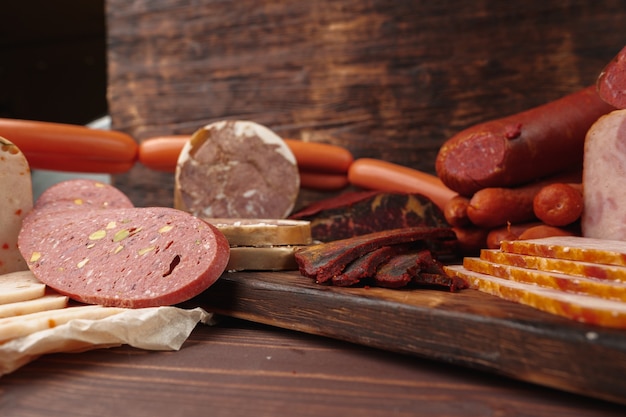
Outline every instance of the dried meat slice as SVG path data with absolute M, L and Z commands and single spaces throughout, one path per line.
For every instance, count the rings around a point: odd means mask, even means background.
M 564 273 L 581 277 L 621 281 L 626 282 L 626 266 L 621 266 L 611 265 L 538 256 L 509 253 L 494 249 L 483 249 L 480 253 L 480 258 L 487 261 L 499 264 L 540 270 L 544 271 Z
M 573 293 L 583 294 L 622 301 L 626 301 L 626 283 L 606 280 L 592 279 L 555 272 L 551 272 L 495 263 L 478 258 L 466 257 L 463 262 L 463 266 L 470 271 L 478 272 L 498 277 L 505 279 L 509 279 L 521 282 Z
M 422 241 L 426 246 L 431 241 L 439 241 L 456 240 L 456 234 L 449 228 L 414 227 L 382 231 L 354 237 L 310 246 L 297 251 L 295 257 L 301 274 L 307 277 L 314 278 L 320 283 L 326 282 L 342 272 L 348 264 L 363 255 L 382 246 Z
M 332 277 L 332 284 L 338 286 L 349 286 L 357 284 L 362 280 L 374 276 L 379 266 L 390 259 L 395 255 L 401 252 L 403 246 L 398 245 L 392 246 L 384 246 L 367 253 L 348 264 L 342 273 L 336 276 Z
M 477 272 L 471 271 L 460 265 L 451 265 L 444 268 L 449 275 L 458 277 L 468 282 L 469 287 L 510 301 L 520 303 L 537 309 L 546 312 L 584 323 L 614 328 L 626 329 L 626 303 L 620 301 L 608 300 L 602 298 L 578 294 L 574 294 L 530 284 L 504 279 Z
M 411 227 L 450 227 L 441 210 L 429 199 L 423 195 L 404 193 L 388 193 L 372 191 L 350 192 L 325 200 L 319 201 L 289 216 L 293 219 L 307 220 L 311 222 L 311 232 L 314 239 L 324 242 L 342 239 L 383 230 Z
M 414 276 L 420 271 L 419 255 L 412 253 L 396 255 L 388 261 L 382 264 L 378 269 L 374 277 L 374 280 L 377 286 L 388 288 L 399 288 L 404 287 L 410 283 Z
M 505 252 L 562 259 L 604 264 L 626 266 L 626 241 L 620 241 L 570 236 L 559 236 L 539 239 L 504 241 L 501 244 L 501 250 Z

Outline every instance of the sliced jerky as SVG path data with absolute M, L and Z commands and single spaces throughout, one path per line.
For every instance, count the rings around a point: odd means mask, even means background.
M 394 257 L 380 266 L 374 277 L 374 281 L 379 287 L 394 288 L 404 287 L 411 282 L 413 278 L 420 270 L 419 257 L 416 253 L 405 253 Z
M 313 245 L 300 250 L 294 255 L 301 274 L 307 277 L 314 278 L 320 283 L 324 282 L 341 273 L 350 262 L 367 253 L 382 246 L 420 241 L 445 240 L 457 239 L 455 233 L 449 228 L 414 227 L 398 229 L 387 230 L 335 241 Z
M 343 239 L 384 230 L 412 227 L 428 226 L 433 227 L 449 227 L 441 210 L 428 198 L 420 194 L 404 193 L 387 193 L 366 191 L 345 193 L 333 198 L 317 202 L 290 216 L 293 219 L 307 220 L 311 222 L 311 231 L 313 239 L 324 242 Z
M 338 286 L 349 286 L 357 284 L 363 279 L 373 277 L 381 264 L 388 261 L 393 257 L 408 250 L 408 245 L 394 245 L 392 246 L 384 246 L 374 250 L 358 258 L 349 264 L 342 273 L 336 276 L 332 277 L 332 284 Z
M 412 282 L 419 285 L 436 286 L 447 287 L 452 292 L 462 289 L 468 288 L 468 285 L 466 281 L 458 277 L 454 276 L 449 276 L 446 274 L 423 272 L 419 272 L 413 277 Z

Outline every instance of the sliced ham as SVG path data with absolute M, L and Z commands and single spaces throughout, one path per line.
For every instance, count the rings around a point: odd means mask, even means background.
M 464 279 L 470 287 L 505 299 L 527 305 L 546 312 L 581 322 L 596 325 L 615 328 L 626 329 L 626 303 L 585 295 L 575 294 L 531 284 L 495 277 L 490 275 L 472 271 L 459 265 L 445 267 L 447 273 Z
M 622 266 L 610 265 L 556 258 L 509 253 L 495 249 L 489 250 L 485 249 L 480 252 L 480 258 L 493 263 L 540 270 L 552 272 L 557 272 L 582 277 L 621 281 L 626 282 L 626 267 Z
M 593 238 L 617 240 L 626 240 L 626 188 L 623 181 L 626 176 L 626 110 L 616 110 L 602 117 L 592 125 L 587 134 L 584 149 L 583 174 L 583 191 L 584 207 L 581 219 L 582 236 Z
M 593 279 L 557 272 L 545 271 L 515 266 L 499 264 L 478 258 L 466 257 L 463 262 L 463 266 L 467 269 L 472 271 L 486 274 L 497 277 L 559 290 L 567 292 L 583 294 L 622 301 L 626 301 L 626 283 L 597 279 Z

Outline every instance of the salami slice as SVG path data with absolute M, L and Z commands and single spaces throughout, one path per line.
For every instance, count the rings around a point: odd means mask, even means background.
M 189 299 L 203 291 L 217 280 L 227 265 L 229 256 L 229 243 L 222 233 L 213 226 L 184 212 L 172 208 L 155 207 L 151 208 L 120 208 L 104 210 L 84 210 L 78 215 L 74 210 L 39 213 L 34 220 L 24 224 L 18 240 L 20 250 L 35 276 L 53 289 L 83 303 L 135 308 L 177 304 Z
M 50 187 L 43 192 L 37 200 L 33 209 L 34 214 L 41 214 L 44 210 L 55 211 L 82 210 L 120 208 L 128 208 L 133 207 L 133 203 L 123 192 L 111 185 L 100 181 L 89 179 L 74 179 L 60 182 Z
M 174 202 L 176 208 L 187 211 L 201 218 L 286 218 L 294 207 L 300 186 L 300 179 L 295 157 L 284 141 L 267 127 L 248 121 L 221 121 L 206 126 L 198 130 L 185 145 L 180 153 L 176 168 Z

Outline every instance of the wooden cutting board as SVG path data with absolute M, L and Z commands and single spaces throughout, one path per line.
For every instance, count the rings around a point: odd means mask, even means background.
M 379 288 L 342 288 L 319 285 L 295 272 L 240 272 L 225 274 L 198 299 L 204 307 L 217 313 L 275 326 L 343 340 L 399 353 L 413 355 L 472 368 L 574 393 L 626 404 L 626 332 L 581 324 L 469 289 L 454 294 L 444 290 L 428 289 L 391 290 Z

